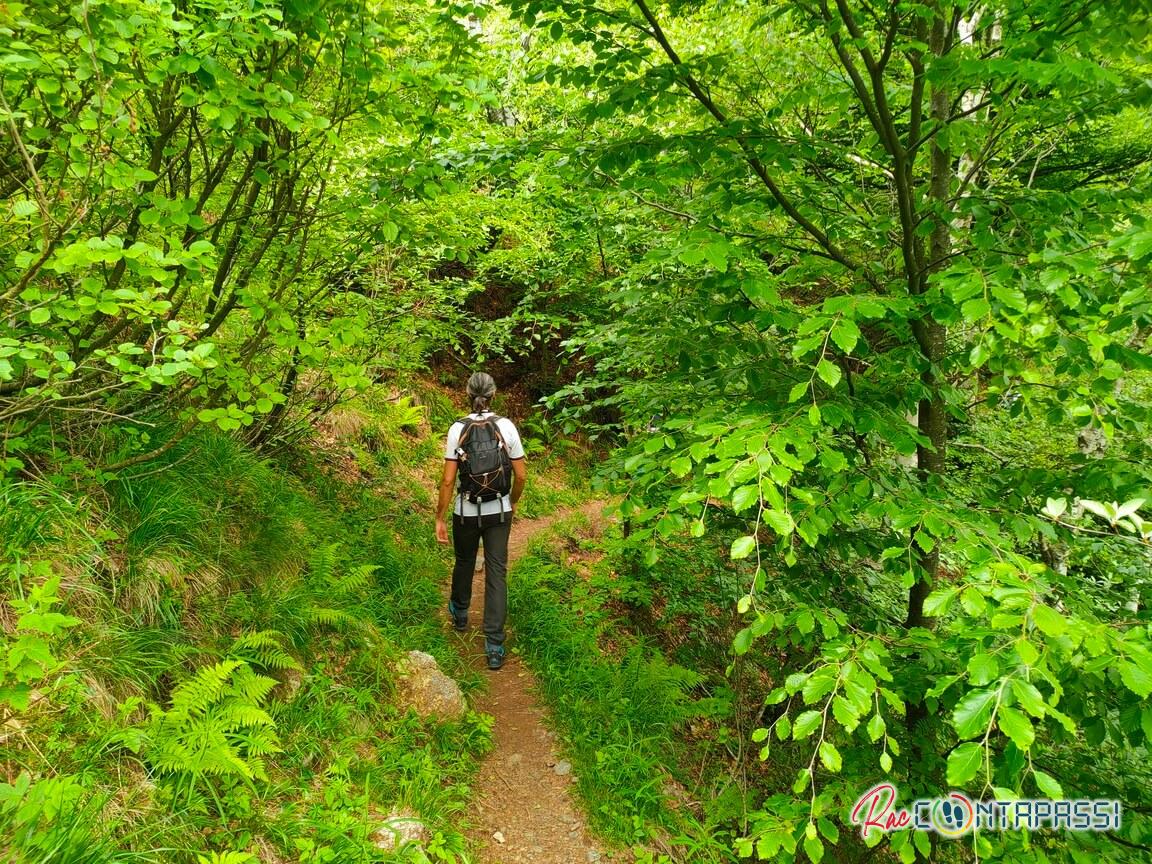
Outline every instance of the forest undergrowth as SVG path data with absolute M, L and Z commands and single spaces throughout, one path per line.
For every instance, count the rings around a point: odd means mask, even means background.
M 206 429 L 186 439 L 137 477 L 51 472 L 38 481 L 0 486 L 0 559 L 19 591 L 3 609 L 7 643 L 0 742 L 0 825 L 6 861 L 57 863 L 127 861 L 188 862 L 462 861 L 470 778 L 489 741 L 489 718 L 469 712 L 460 722 L 428 723 L 396 706 L 396 662 L 407 649 L 431 652 L 468 693 L 481 685 L 477 675 L 449 644 L 441 619 L 445 558 L 429 539 L 431 503 L 424 464 L 439 453 L 423 411 L 368 397 L 327 417 L 313 446 L 299 446 L 267 460 L 221 432 Z M 392 853 L 379 847 L 381 822 L 393 814 L 417 814 L 429 830 L 425 842 Z M 539 490 L 526 504 L 545 509 L 555 503 Z M 441 396 L 440 414 L 453 414 Z

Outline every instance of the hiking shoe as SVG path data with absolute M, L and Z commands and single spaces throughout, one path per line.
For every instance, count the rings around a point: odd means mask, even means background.
M 505 654 L 503 646 L 499 645 L 487 645 L 486 652 L 488 669 L 494 671 L 501 669 L 504 664 L 504 658 Z
M 452 601 L 448 602 L 448 611 L 452 621 L 454 629 L 459 632 L 466 631 L 468 624 L 468 614 L 466 610 L 462 612 L 458 611 Z

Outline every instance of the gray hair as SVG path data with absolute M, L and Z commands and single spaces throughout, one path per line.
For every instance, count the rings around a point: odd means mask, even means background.
M 479 413 L 489 409 L 489 404 L 496 391 L 496 385 L 492 376 L 484 372 L 476 372 L 471 375 L 467 383 L 467 393 L 471 401 L 474 412 Z

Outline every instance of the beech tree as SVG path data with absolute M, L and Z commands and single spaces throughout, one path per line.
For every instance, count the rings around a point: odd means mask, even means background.
M 630 236 L 642 247 L 615 281 L 605 314 L 573 343 L 597 359 L 596 368 L 559 396 L 619 411 L 624 424 L 640 431 L 618 468 L 623 511 L 656 579 L 661 536 L 700 535 L 733 512 L 747 520 L 730 557 L 750 562 L 738 656 L 765 642 L 791 656 L 755 740 L 791 739 L 787 753 L 806 752 L 790 795 L 767 800 L 739 850 L 768 860 L 786 852 L 820 861 L 826 844 L 850 842 L 830 823 L 879 777 L 893 775 L 909 800 L 957 785 L 987 795 L 1120 796 L 1120 774 L 1087 769 L 1094 748 L 1124 748 L 1152 733 L 1152 660 L 1143 615 L 1119 614 L 1120 597 L 1145 585 L 1086 585 L 1082 574 L 1053 566 L 1053 550 L 1093 531 L 1130 547 L 1147 542 L 1145 441 L 1150 299 L 1142 272 L 1150 254 L 1144 20 L 1137 10 L 1083 3 L 793 2 L 739 6 L 508 0 L 517 19 L 575 47 L 538 77 L 591 95 L 581 114 L 597 133 L 567 150 L 591 182 L 578 187 L 604 207 L 648 208 L 651 231 Z M 1137 818 L 1118 836 L 1044 842 L 1051 854 L 1123 856 L 1139 845 L 1145 830 Z M 970 847 L 980 856 L 1032 860 L 1032 840 L 981 834 Z M 890 840 L 904 860 L 930 854 L 928 835 L 902 831 Z M 1109 442 L 1093 459 L 1076 447 L 1077 429 Z M 1006 439 L 1003 453 L 988 445 L 989 429 Z
M 429 230 L 410 208 L 451 190 L 435 182 L 444 169 L 421 158 L 421 142 L 440 129 L 463 125 L 491 99 L 474 77 L 467 32 L 452 16 L 420 7 L 371 8 L 359 2 L 308 4 L 214 0 L 202 3 L 8 4 L 0 8 L 0 105 L 4 251 L 0 267 L 0 426 L 9 454 L 36 449 L 29 438 L 54 429 L 77 443 L 115 418 L 136 421 L 120 429 L 119 458 L 102 460 L 111 469 L 145 461 L 181 437 L 148 432 L 155 421 L 188 430 L 206 422 L 262 442 L 285 433 L 286 405 L 338 395 L 375 375 L 375 358 L 392 354 L 392 369 L 409 365 L 427 348 L 421 338 L 455 302 L 425 279 L 403 290 L 390 269 L 373 266 L 406 241 L 427 245 Z M 438 246 L 472 248 L 480 241 L 447 230 L 433 232 Z M 425 263 L 409 260 L 415 274 Z

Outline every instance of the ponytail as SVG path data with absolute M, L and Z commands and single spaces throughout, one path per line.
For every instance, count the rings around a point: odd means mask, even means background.
M 467 393 L 470 398 L 474 413 L 479 414 L 489 410 L 490 403 L 496 391 L 496 385 L 494 380 L 489 374 L 482 372 L 476 372 L 469 379 L 467 385 Z

